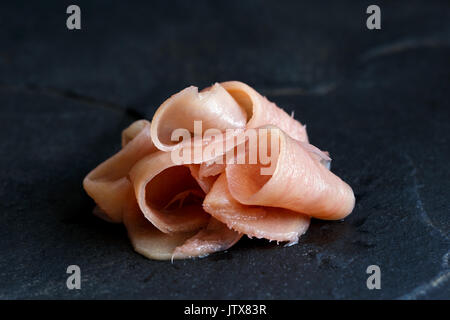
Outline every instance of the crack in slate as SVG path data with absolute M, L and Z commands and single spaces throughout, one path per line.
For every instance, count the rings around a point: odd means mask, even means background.
M 34 94 L 40 94 L 48 96 L 54 96 L 76 101 L 83 103 L 90 106 L 99 107 L 115 111 L 116 112 L 123 112 L 129 116 L 136 119 L 141 119 L 145 117 L 132 106 L 125 106 L 108 101 L 99 99 L 92 97 L 80 94 L 74 91 L 67 89 L 62 89 L 51 87 L 42 87 L 34 84 L 18 85 L 12 85 L 0 83 L 0 90 L 3 90 L 19 92 L 24 92 Z
M 426 37 L 424 38 L 409 38 L 400 40 L 390 43 L 378 46 L 367 51 L 359 58 L 362 62 L 366 62 L 373 59 L 398 53 L 410 50 L 421 48 L 431 48 L 446 47 L 450 47 L 450 42 L 448 39 L 441 37 Z
M 338 82 L 328 82 L 326 83 L 321 83 L 311 87 L 307 89 L 300 87 L 290 87 L 274 88 L 270 88 L 262 89 L 261 92 L 265 95 L 276 97 L 277 96 L 281 96 L 312 95 L 316 95 L 318 96 L 325 95 L 335 90 L 338 86 Z
M 406 159 L 409 165 L 412 167 L 411 176 L 413 179 L 413 189 L 412 189 L 416 197 L 416 207 L 419 211 L 421 219 L 427 226 L 436 231 L 441 235 L 444 239 L 449 240 L 448 236 L 440 229 L 434 225 L 428 214 L 425 209 L 421 198 L 419 190 L 419 186 L 417 178 L 417 169 L 412 159 L 409 155 L 405 154 L 404 156 Z
M 396 299 L 407 300 L 412 300 L 424 296 L 431 291 L 440 287 L 446 282 L 450 279 L 450 271 L 449 267 L 448 262 L 450 251 L 449 251 L 442 257 L 442 268 L 445 269 L 441 271 L 434 277 L 428 282 L 417 287 L 410 292 Z
M 410 292 L 397 298 L 398 299 L 405 300 L 416 299 L 425 296 L 431 291 L 441 287 L 450 279 L 450 270 L 448 261 L 450 253 L 449 251 L 443 255 L 441 264 L 442 270 L 435 276 L 424 284 L 420 285 L 414 289 Z M 420 217 L 422 222 L 433 230 L 438 232 L 442 237 L 448 240 L 448 236 L 441 230 L 433 224 L 424 207 L 419 191 L 419 185 L 417 179 L 417 168 L 414 164 L 413 160 L 409 155 L 405 154 L 404 156 L 411 167 L 412 167 L 411 176 L 413 179 L 413 191 L 416 197 L 416 208 L 419 209 Z

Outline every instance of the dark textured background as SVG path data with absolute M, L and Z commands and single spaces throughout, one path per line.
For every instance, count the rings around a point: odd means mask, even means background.
M 367 1 L 246 1 L 180 1 L 90 1 L 56 2 L 3 1 L 0 7 L 0 286 L 0 298 L 295 298 L 450 298 L 449 243 L 450 145 L 450 1 L 376 1 L 382 11 L 382 31 L 368 31 L 365 26 Z M 227 252 L 196 260 L 169 262 L 150 261 L 133 252 L 123 226 L 107 224 L 91 215 L 93 203 L 82 190 L 81 181 L 90 169 L 119 149 L 120 131 L 134 119 L 143 116 L 149 118 L 165 98 L 191 84 L 203 87 L 223 80 L 240 80 L 248 83 L 307 124 L 312 143 L 332 153 L 333 170 L 353 187 L 358 199 L 353 215 L 342 222 L 313 221 L 311 228 L 298 245 L 286 248 L 262 241 L 244 240 Z M 66 6 L 72 3 L 80 4 L 82 12 L 82 31 L 66 30 Z M 71 264 L 80 265 L 82 273 L 82 290 L 66 290 L 66 267 Z M 382 290 L 366 289 L 366 267 L 372 264 L 380 265 L 382 273 Z

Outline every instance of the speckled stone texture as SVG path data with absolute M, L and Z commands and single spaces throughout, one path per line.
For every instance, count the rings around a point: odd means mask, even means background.
M 82 31 L 68 31 L 65 26 L 67 1 L 41 2 L 3 1 L 0 6 L 0 236 L 0 298 L 130 298 L 147 299 L 164 298 L 299 299 L 320 298 L 335 299 L 450 298 L 449 238 L 450 150 L 450 3 L 446 1 L 376 1 L 382 12 L 382 30 L 370 31 L 365 27 L 367 1 L 271 1 L 262 1 L 158 1 L 76 1 L 82 11 Z M 202 259 L 171 262 L 150 261 L 133 252 L 123 226 L 105 223 L 91 214 L 93 204 L 81 187 L 82 178 L 96 165 L 119 149 L 121 129 L 140 116 L 149 118 L 164 99 L 188 85 L 207 86 L 214 82 L 234 79 L 247 82 L 307 125 L 312 143 L 331 152 L 333 170 L 353 187 L 357 197 L 356 209 L 345 221 L 329 222 L 313 220 L 310 229 L 297 246 L 285 247 L 259 240 L 244 239 L 229 251 Z M 72 264 L 81 266 L 82 290 L 67 290 L 66 285 L 66 267 Z M 381 290 L 368 290 L 366 268 L 374 264 L 381 267 Z

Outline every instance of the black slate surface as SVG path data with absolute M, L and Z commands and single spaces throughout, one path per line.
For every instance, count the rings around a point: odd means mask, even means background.
M 366 9 L 370 2 L 360 1 L 194 1 L 129 2 L 125 1 L 76 1 L 82 11 L 82 31 L 67 31 L 65 8 L 73 2 L 62 1 L 34 3 L 8 0 L 0 5 L 0 208 L 0 299 L 32 298 L 195 298 L 286 298 L 379 299 L 450 298 L 449 238 L 450 148 L 450 3 L 446 1 L 413 1 L 377 2 L 382 11 L 382 30 L 370 31 L 365 28 Z M 93 204 L 80 186 L 86 172 L 119 149 L 120 131 L 133 120 L 142 116 L 150 117 L 165 98 L 191 84 L 203 87 L 215 82 L 232 79 L 246 81 L 288 111 L 295 110 L 296 118 L 307 124 L 312 143 L 332 153 L 333 170 L 353 187 L 357 197 L 355 212 L 344 221 L 328 222 L 314 220 L 309 231 L 296 246 L 284 247 L 260 240 L 243 240 L 230 250 L 202 259 L 171 262 L 150 261 L 133 252 L 123 226 L 107 224 L 91 215 Z M 82 275 L 82 290 L 67 290 L 66 285 L 66 267 L 72 264 L 80 265 Z M 379 265 L 382 273 L 382 290 L 367 290 L 365 269 L 372 264 Z

